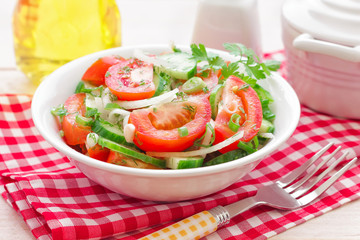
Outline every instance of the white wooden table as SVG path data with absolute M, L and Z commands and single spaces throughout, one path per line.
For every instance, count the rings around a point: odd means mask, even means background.
M 192 30 L 195 19 L 197 0 L 117 0 L 122 15 L 123 37 L 123 45 L 149 44 L 168 43 L 173 40 L 176 44 L 189 44 L 191 40 Z M 360 236 L 360 199 L 341 207 L 322 216 L 316 218 L 271 238 L 273 240 L 359 240 Z M 15 1 L 1 0 L 0 17 L 0 93 L 33 93 L 36 87 L 31 84 L 22 73 L 16 70 L 13 49 L 11 29 L 11 16 Z M 267 52 L 282 49 L 280 18 L 280 9 L 284 0 L 259 0 L 259 6 L 263 51 Z M 0 197 L 0 239 L 34 239 L 26 224 L 18 214 L 6 203 L 4 199 Z

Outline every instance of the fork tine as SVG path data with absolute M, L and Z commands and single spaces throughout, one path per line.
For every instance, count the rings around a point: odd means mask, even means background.
M 310 179 L 313 175 L 319 171 L 319 169 L 332 159 L 337 152 L 341 149 L 341 147 L 340 145 L 337 149 L 327 156 L 325 158 L 321 163 L 316 166 L 316 168 L 315 168 L 304 176 L 298 181 L 293 184 L 284 189 L 289 193 L 293 192 L 300 187 Z M 344 157 L 343 155 L 343 159 L 346 156 L 347 152 L 346 153 Z
M 318 197 L 323 193 L 335 182 L 354 164 L 357 160 L 357 157 L 354 158 L 344 166 L 337 172 L 333 175 L 315 190 L 305 195 L 299 199 L 298 200 L 299 204 L 303 206 L 309 203 Z
M 295 198 L 297 198 L 304 194 L 317 184 L 320 181 L 331 171 L 346 157 L 349 152 L 347 150 L 344 154 L 335 161 L 325 170 L 319 175 L 314 179 L 310 179 L 312 180 L 302 188 L 297 190 L 290 194 Z
M 306 162 L 301 166 L 279 180 L 277 182 L 278 185 L 283 188 L 287 186 L 303 174 L 308 168 L 310 166 L 321 156 L 335 143 L 331 142 L 321 149 L 316 153 Z

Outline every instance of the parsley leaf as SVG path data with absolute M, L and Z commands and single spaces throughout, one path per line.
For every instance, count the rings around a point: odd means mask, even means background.
M 195 44 L 191 44 L 192 58 L 198 62 L 206 61 L 209 64 L 202 67 L 203 70 L 206 69 L 210 68 L 216 70 L 221 69 L 225 63 L 225 62 L 222 58 L 217 55 L 213 54 L 208 54 L 204 45 L 203 44 L 199 44 L 198 46 Z
M 192 53 L 192 58 L 198 62 L 204 61 L 208 61 L 208 57 L 206 49 L 204 45 L 203 44 L 199 44 L 198 46 L 195 44 L 191 44 L 190 46 Z
M 238 56 L 240 55 L 242 57 L 246 56 L 250 59 L 256 56 L 253 50 L 251 49 L 246 48 L 243 44 L 237 43 L 224 43 L 223 45 L 225 49 L 229 51 L 232 55 Z
M 268 60 L 262 63 L 267 67 L 268 70 L 272 71 L 276 71 L 280 68 L 281 62 L 276 60 Z
M 227 65 L 226 64 L 222 67 L 222 71 L 221 74 L 222 78 L 226 79 L 232 75 L 238 76 L 236 75 L 240 74 L 238 73 L 239 65 L 238 67 L 239 62 L 238 61 L 236 62 L 232 62 Z
M 200 71 L 203 72 L 208 69 L 218 70 L 221 69 L 221 81 L 225 81 L 229 77 L 233 75 L 240 78 L 253 87 L 258 79 L 264 79 L 270 75 L 270 71 L 274 71 L 279 70 L 280 62 L 272 60 L 264 62 L 261 62 L 259 58 L 252 49 L 246 48 L 243 44 L 237 43 L 224 43 L 223 45 L 226 50 L 231 54 L 240 58 L 238 61 L 231 62 L 227 64 L 224 59 L 217 55 L 207 53 L 205 46 L 202 44 L 197 45 L 195 44 L 191 44 L 192 58 L 198 62 L 207 62 L 207 64 L 203 65 Z M 240 67 L 243 66 L 244 73 L 240 72 Z

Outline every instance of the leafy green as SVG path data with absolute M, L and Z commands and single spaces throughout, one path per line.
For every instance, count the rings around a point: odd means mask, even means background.
M 224 66 L 225 62 L 223 59 L 218 56 L 214 54 L 208 54 L 204 45 L 203 44 L 199 44 L 198 46 L 195 44 L 191 44 L 190 46 L 192 53 L 192 59 L 196 60 L 197 62 L 201 62 L 205 61 L 208 62 L 208 65 L 203 66 L 203 69 L 207 69 L 209 68 L 216 69 L 220 69 Z
M 92 92 L 98 90 L 99 90 L 99 96 L 101 96 L 103 91 L 104 87 L 101 85 L 97 87 L 91 88 L 92 87 L 86 88 L 84 82 L 82 81 L 80 81 L 76 87 L 75 92 L 76 93 L 88 93 L 92 95 L 92 96 L 96 96 L 97 95 Z
M 205 46 L 202 44 L 197 45 L 195 44 L 191 44 L 192 58 L 198 62 L 207 62 L 207 65 L 202 66 L 201 72 L 205 72 L 207 68 L 215 70 L 221 69 L 221 81 L 225 81 L 229 77 L 233 75 L 240 78 L 251 86 L 254 87 L 258 79 L 264 79 L 269 76 L 271 71 L 275 71 L 280 67 L 280 62 L 272 60 L 268 61 L 262 63 L 259 58 L 252 49 L 246 48 L 243 44 L 237 43 L 224 43 L 224 48 L 231 54 L 240 58 L 238 60 L 227 64 L 224 59 L 214 54 L 207 53 Z M 245 73 L 239 71 L 242 66 L 244 69 Z
M 237 62 L 232 62 L 227 65 L 224 65 L 222 68 L 222 76 L 225 80 L 226 79 L 232 75 L 238 76 L 239 74 L 238 70 L 239 68 L 238 63 L 239 65 L 239 61 L 235 61 Z
M 51 114 L 54 116 L 58 116 L 60 121 L 61 124 L 63 120 L 63 117 L 67 115 L 68 114 L 67 109 L 63 106 L 65 105 L 62 104 L 58 105 L 58 106 L 51 109 Z
M 256 92 L 261 102 L 263 113 L 263 118 L 267 120 L 272 121 L 275 117 L 275 115 L 271 110 L 269 106 L 274 100 L 270 93 L 259 85 L 257 83 L 253 88 Z
M 240 58 L 239 63 L 243 65 L 247 74 L 249 77 L 254 79 L 255 81 L 259 79 L 265 79 L 266 75 L 270 75 L 270 72 L 269 72 L 267 67 L 261 63 L 259 58 L 252 49 L 248 49 L 243 45 L 239 43 L 224 43 L 224 48 L 230 52 L 230 54 L 241 57 Z M 247 82 L 251 85 L 254 85 L 249 82 Z
M 262 63 L 271 71 L 276 71 L 280 68 L 281 62 L 276 60 L 268 60 Z

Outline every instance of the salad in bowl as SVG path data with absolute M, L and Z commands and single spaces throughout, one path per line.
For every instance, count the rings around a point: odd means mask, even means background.
M 39 85 L 33 97 L 31 109 L 34 123 L 42 137 L 75 165 L 79 171 L 95 182 L 115 192 L 132 197 L 155 201 L 181 201 L 205 196 L 223 189 L 238 181 L 251 171 L 266 157 L 277 150 L 291 135 L 297 126 L 300 115 L 300 105 L 295 92 L 283 77 L 272 71 L 278 69 L 278 61 L 260 62 L 253 52 L 240 44 L 225 44 L 226 51 L 210 49 L 200 44 L 188 46 L 143 45 L 114 48 L 94 53 L 69 62 L 52 73 Z
M 273 138 L 275 115 L 271 109 L 273 98 L 270 92 L 259 84 L 259 80 L 265 81 L 272 71 L 278 69 L 279 63 L 274 61 L 262 62 L 255 55 L 253 51 L 240 44 L 225 43 L 224 47 L 232 54 L 232 59 L 223 59 L 218 55 L 208 51 L 203 44 L 192 44 L 187 52 L 173 46 L 168 51 L 157 54 L 136 49 L 131 57 L 113 54 L 104 56 L 91 63 L 83 74 L 72 94 L 66 100 L 51 110 L 59 125 L 59 133 L 70 147 L 83 154 L 100 161 L 123 166 L 148 169 L 183 169 L 204 167 L 228 162 L 244 157 L 257 151 Z

